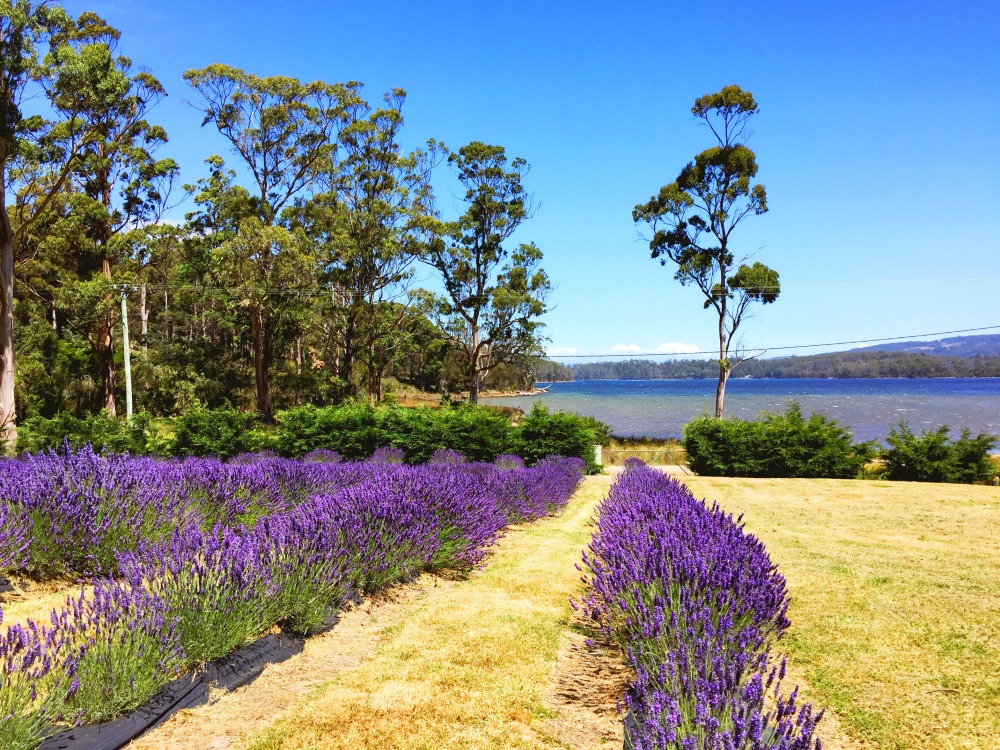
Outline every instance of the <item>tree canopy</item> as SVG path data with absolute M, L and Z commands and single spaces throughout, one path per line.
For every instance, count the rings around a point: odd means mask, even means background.
M 487 192 L 470 199 L 468 216 L 444 223 L 435 207 L 432 176 L 450 152 L 432 138 L 413 149 L 403 113 L 407 93 L 397 88 L 369 104 L 359 82 L 303 82 L 287 76 L 262 77 L 222 63 L 188 71 L 184 76 L 208 125 L 220 135 L 220 154 L 206 155 L 205 172 L 183 185 L 193 204 L 182 222 L 161 220 L 179 197 L 180 169 L 170 156 L 168 134 L 155 120 L 155 105 L 168 93 L 153 73 L 120 53 L 120 32 L 90 11 L 74 19 L 55 3 L 0 0 L 0 159 L 3 203 L 0 212 L 0 425 L 8 446 L 16 439 L 16 423 L 26 418 L 115 411 L 123 399 L 122 295 L 134 336 L 129 350 L 138 411 L 166 416 L 200 406 L 254 409 L 265 422 L 282 407 L 385 397 L 385 383 L 410 385 L 446 395 L 472 386 L 477 372 L 451 329 L 419 305 L 413 269 L 432 243 L 446 237 L 458 248 L 473 235 Z M 482 325 L 514 333 L 511 339 L 489 333 L 491 380 L 499 387 L 523 387 L 529 368 L 547 277 L 536 267 L 541 254 L 530 244 L 495 248 Z M 486 167 L 488 159 L 451 161 L 475 195 L 473 171 Z M 505 210 L 516 226 L 528 212 L 511 203 Z
M 529 165 L 521 158 L 508 159 L 502 146 L 473 142 L 447 157 L 465 191 L 463 199 L 466 209 L 458 219 L 440 224 L 438 237 L 429 244 L 425 260 L 439 272 L 446 291 L 446 295 L 424 294 L 424 307 L 466 356 L 471 373 L 470 401 L 476 402 L 482 380 L 492 368 L 537 353 L 539 320 L 546 310 L 546 300 L 551 288 L 548 277 L 539 265 L 543 255 L 534 243 L 523 243 L 511 251 L 505 244 L 530 214 L 530 201 L 521 181 Z
M 715 416 L 722 417 L 726 383 L 731 372 L 744 358 L 734 346 L 734 337 L 753 303 L 768 304 L 776 300 L 780 292 L 779 273 L 759 262 L 747 265 L 745 256 L 738 260 L 732 244 L 732 233 L 748 216 L 759 216 L 768 211 L 765 186 L 753 182 L 758 170 L 755 153 L 744 144 L 750 136 L 748 121 L 759 109 L 753 95 L 732 84 L 696 100 L 690 112 L 710 129 L 718 144 L 699 153 L 680 172 L 676 180 L 664 186 L 649 201 L 633 208 L 633 221 L 647 224 L 653 233 L 649 241 L 652 258 L 674 265 L 674 277 L 682 286 L 693 285 L 703 294 L 705 309 L 712 308 L 718 316 L 719 356 Z

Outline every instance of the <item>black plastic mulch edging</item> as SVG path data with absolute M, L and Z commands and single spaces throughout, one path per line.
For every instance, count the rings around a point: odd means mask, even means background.
M 201 670 L 183 675 L 170 683 L 152 699 L 141 707 L 107 723 L 83 726 L 60 732 L 43 742 L 38 750 L 118 750 L 145 732 L 161 724 L 178 711 L 208 703 L 211 688 L 222 688 L 231 691 L 250 682 L 260 675 L 268 664 L 280 663 L 301 652 L 305 641 L 270 634 L 218 660 L 209 663 Z

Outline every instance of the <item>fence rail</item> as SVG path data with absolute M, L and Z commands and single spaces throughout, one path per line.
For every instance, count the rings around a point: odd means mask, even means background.
M 675 451 L 667 449 L 644 449 L 614 448 L 604 447 L 602 453 L 604 465 L 618 466 L 623 465 L 627 459 L 634 458 L 639 459 L 649 465 L 674 465 L 679 467 L 687 474 L 685 455 L 682 451 Z

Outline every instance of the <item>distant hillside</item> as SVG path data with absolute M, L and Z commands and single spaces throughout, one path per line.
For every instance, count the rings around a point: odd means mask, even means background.
M 907 342 L 822 354 L 749 360 L 734 370 L 733 377 L 772 378 L 917 378 L 940 377 L 1000 377 L 1000 334 L 949 338 L 939 341 Z M 718 374 L 717 363 L 707 359 L 684 359 L 661 362 L 634 359 L 566 365 L 545 361 L 535 372 L 536 381 L 555 381 L 601 379 L 636 380 L 713 378 Z
M 848 350 L 852 352 L 861 352 L 882 351 L 919 353 L 937 356 L 969 357 L 974 356 L 1000 356 L 1000 334 L 988 334 L 984 335 L 954 337 L 931 341 L 913 341 L 888 343 Z

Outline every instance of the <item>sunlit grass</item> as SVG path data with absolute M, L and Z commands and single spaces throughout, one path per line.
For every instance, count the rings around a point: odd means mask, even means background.
M 543 720 L 553 715 L 544 698 L 557 657 L 561 634 L 568 628 L 572 611 L 567 600 L 582 593 L 580 574 L 574 567 L 590 537 L 589 518 L 609 485 L 609 477 L 591 477 L 571 501 L 564 514 L 512 530 L 498 547 L 484 571 L 465 580 L 442 580 L 427 596 L 422 607 L 397 627 L 383 633 L 383 640 L 374 658 L 320 688 L 282 720 L 260 733 L 249 745 L 254 750 L 285 750 L 351 748 L 518 748 L 566 747 L 550 735 Z
M 747 527 L 762 540 L 788 581 L 793 602 L 789 615 L 793 624 L 782 645 L 790 653 L 795 672 L 809 681 L 808 696 L 840 714 L 847 732 L 881 748 L 942 750 L 1000 748 L 1000 488 L 973 486 L 829 480 L 761 480 L 682 477 L 698 496 L 716 500 L 731 513 L 744 514 Z

